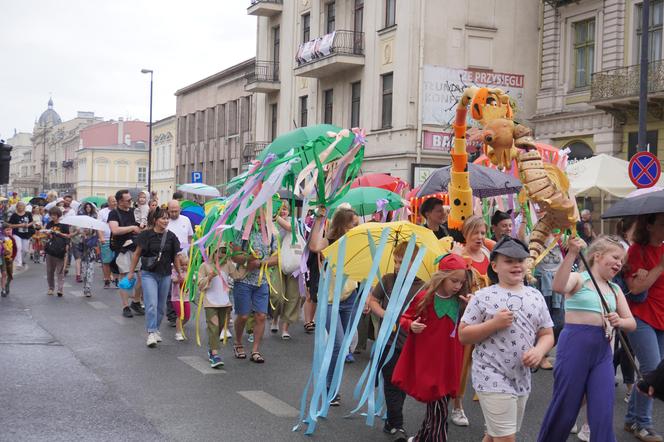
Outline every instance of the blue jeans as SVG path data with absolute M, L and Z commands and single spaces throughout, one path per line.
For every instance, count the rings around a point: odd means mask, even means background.
M 343 338 L 349 327 L 353 316 L 356 310 L 356 302 L 358 297 L 358 293 L 356 289 L 346 300 L 340 302 L 339 307 L 339 318 L 334 335 L 334 343 L 331 362 L 327 375 L 327 386 L 329 390 L 331 384 L 334 372 L 336 368 L 336 362 L 341 349 Z M 328 314 L 326 318 L 326 330 L 330 333 L 331 304 L 328 304 Z M 349 350 L 348 347 L 343 354 L 346 355 Z
M 664 357 L 664 330 L 658 330 L 636 317 L 637 329 L 629 334 L 629 339 L 641 371 L 644 374 L 654 370 Z M 628 406 L 628 410 L 625 418 L 625 422 L 631 424 L 635 423 L 639 429 L 644 428 L 652 428 L 652 412 L 653 400 L 645 395 L 641 394 L 632 394 Z
M 157 332 L 164 315 L 164 310 L 168 297 L 171 284 L 171 274 L 163 275 L 147 271 L 141 271 L 142 278 L 143 296 L 145 307 L 146 328 L 148 333 Z

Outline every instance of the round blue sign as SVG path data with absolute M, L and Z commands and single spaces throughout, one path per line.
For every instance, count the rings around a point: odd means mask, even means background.
M 654 186 L 660 178 L 661 172 L 661 166 L 657 157 L 653 154 L 649 152 L 639 152 L 633 156 L 629 163 L 629 175 L 630 179 L 637 188 L 648 188 Z

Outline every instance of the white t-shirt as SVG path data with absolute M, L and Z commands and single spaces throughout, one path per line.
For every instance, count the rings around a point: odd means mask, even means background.
M 108 217 L 111 210 L 110 208 L 106 207 L 105 207 L 98 211 L 98 219 L 103 222 L 108 224 Z M 104 239 L 105 241 L 109 241 L 110 239 L 110 227 L 108 231 L 103 231 Z
M 181 247 L 181 251 L 187 251 L 190 246 L 189 241 L 189 237 L 193 237 L 193 230 L 190 219 L 185 216 L 180 215 L 176 220 L 170 219 L 169 220 L 168 230 L 174 233 L 177 237 L 180 242 Z

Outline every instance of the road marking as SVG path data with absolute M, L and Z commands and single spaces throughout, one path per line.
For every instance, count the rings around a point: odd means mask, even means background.
M 109 308 L 107 305 L 100 301 L 88 301 L 87 303 L 94 308 L 100 310 Z
M 210 374 L 219 374 L 226 373 L 226 371 L 222 369 L 215 369 L 209 366 L 209 362 L 198 356 L 179 356 L 178 359 L 205 375 Z
M 237 393 L 274 415 L 280 417 L 296 418 L 299 414 L 298 410 L 286 403 L 264 391 L 260 390 L 256 390 L 252 391 L 238 391 Z

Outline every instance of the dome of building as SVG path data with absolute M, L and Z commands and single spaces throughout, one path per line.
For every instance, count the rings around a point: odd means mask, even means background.
M 59 124 L 62 122 L 61 118 L 57 112 L 53 108 L 53 101 L 51 97 L 48 102 L 48 108 L 41 115 L 38 120 L 38 124 L 41 126 L 50 126 Z

